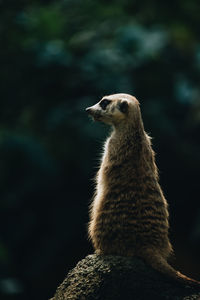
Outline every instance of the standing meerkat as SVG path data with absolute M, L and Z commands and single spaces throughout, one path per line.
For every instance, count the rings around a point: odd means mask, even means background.
M 155 269 L 174 279 L 187 284 L 196 285 L 200 287 L 200 283 L 192 279 L 187 277 L 174 269 L 167 263 L 167 259 L 172 251 L 172 247 L 169 240 L 168 235 L 169 224 L 168 221 L 168 205 L 158 181 L 158 173 L 150 138 L 145 132 L 142 119 L 138 100 L 133 96 L 126 94 L 114 94 L 102 98 L 100 102 L 86 109 L 93 119 L 111 125 L 113 129 L 112 133 L 106 141 L 100 167 L 96 177 L 96 190 L 90 213 L 89 236 L 97 253 L 105 255 L 138 256 L 144 260 Z

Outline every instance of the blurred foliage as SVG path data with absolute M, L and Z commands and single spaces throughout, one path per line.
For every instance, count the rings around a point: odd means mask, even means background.
M 46 299 L 51 296 L 69 268 L 92 250 L 87 239 L 86 226 L 88 219 L 88 204 L 93 192 L 92 179 L 98 165 L 101 144 L 107 134 L 107 129 L 88 120 L 84 111 L 86 107 L 96 102 L 105 94 L 124 92 L 134 94 L 140 101 L 146 130 L 154 137 L 153 142 L 161 175 L 161 182 L 170 205 L 171 217 L 171 235 L 182 264 L 181 257 L 195 257 L 183 266 L 188 273 L 199 276 L 197 270 L 200 266 L 200 217 L 199 192 L 200 144 L 199 136 L 200 122 L 200 28 L 199 24 L 200 6 L 198 0 L 156 1 L 152 0 L 134 1 L 127 0 L 103 1 L 97 0 L 29 1 L 0 1 L 0 88 L 1 92 L 0 109 L 0 191 L 1 195 L 0 208 L 1 231 L 0 242 L 0 299 Z

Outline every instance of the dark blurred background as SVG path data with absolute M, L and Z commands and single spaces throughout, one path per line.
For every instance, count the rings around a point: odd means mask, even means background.
M 135 95 L 140 101 L 146 131 L 152 135 L 154 148 L 160 173 L 160 181 L 170 207 L 170 237 L 174 246 L 175 254 L 171 261 L 174 266 L 193 278 L 200 279 L 200 203 L 199 194 L 200 142 L 199 136 L 200 120 L 200 0 L 185 0 L 163 1 L 148 0 L 138 1 L 130 0 L 102 1 L 98 0 L 32 1 L 6 1 L 0 0 L 0 181 L 0 299 L 41 300 L 51 297 L 68 272 L 82 258 L 93 251 L 87 239 L 88 205 L 92 196 L 94 185 L 92 180 L 97 169 L 102 144 L 109 130 L 101 124 L 92 123 L 84 111 L 86 107 L 95 103 L 105 94 L 123 92 Z

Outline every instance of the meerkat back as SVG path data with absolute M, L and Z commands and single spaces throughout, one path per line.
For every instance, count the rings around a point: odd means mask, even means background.
M 96 189 L 93 201 L 90 210 L 89 236 L 97 253 L 105 255 L 109 254 L 127 256 L 135 256 L 140 257 L 157 270 L 172 278 L 184 283 L 200 286 L 198 282 L 185 276 L 172 268 L 167 262 L 167 258 L 172 251 L 172 247 L 168 237 L 168 231 L 169 227 L 168 218 L 168 205 L 158 181 L 158 173 L 152 148 L 150 138 L 144 130 L 139 104 L 136 98 L 127 94 L 115 94 L 104 97 L 95 105 L 86 109 L 95 121 L 99 121 L 112 126 L 113 130 L 110 136 L 105 143 L 101 164 L 96 177 Z

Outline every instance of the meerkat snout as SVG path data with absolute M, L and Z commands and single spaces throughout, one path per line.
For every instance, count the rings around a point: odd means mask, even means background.
M 87 112 L 89 116 L 91 116 L 94 121 L 102 121 L 100 120 L 101 118 L 101 111 L 99 107 L 98 108 L 98 103 L 90 107 L 86 108 L 86 112 Z
M 89 107 L 84 110 L 89 114 L 91 113 L 91 108 Z

